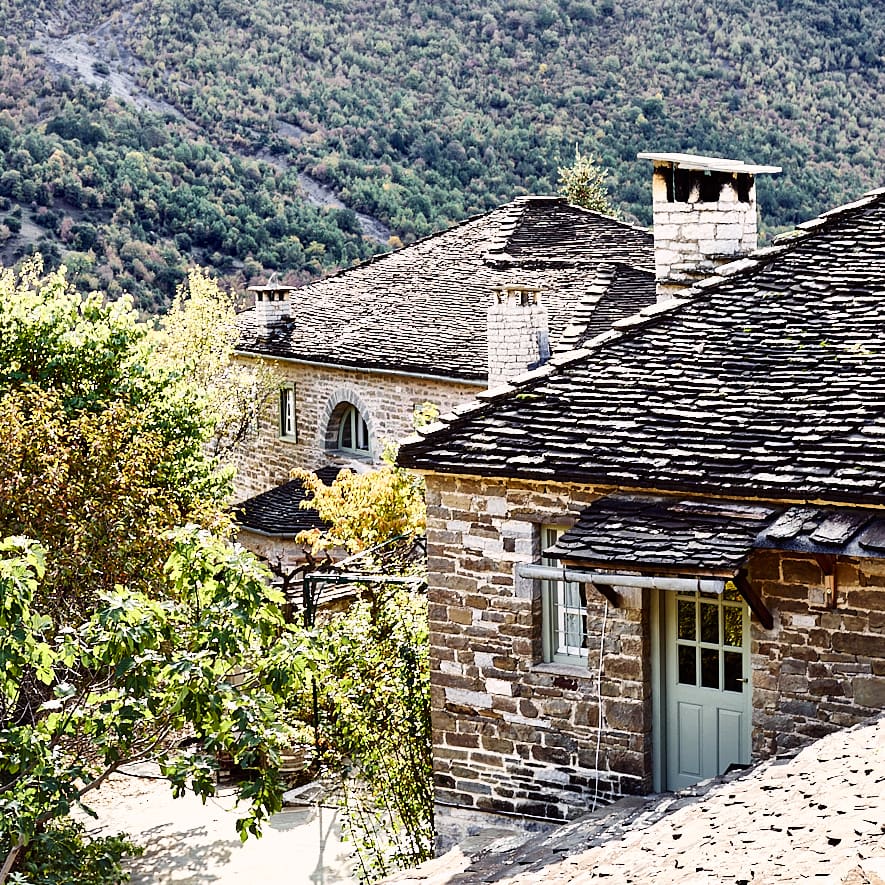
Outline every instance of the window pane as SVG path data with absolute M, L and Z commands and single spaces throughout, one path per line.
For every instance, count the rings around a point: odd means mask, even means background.
M 701 649 L 701 684 L 703 687 L 719 689 L 719 654 L 718 650 L 708 649 Z
M 352 408 L 345 411 L 342 417 L 339 435 L 339 447 L 346 449 L 354 449 L 353 431 L 354 417 L 354 411 Z
M 564 641 L 566 645 L 572 648 L 580 648 L 584 645 L 583 638 L 583 618 L 579 613 L 565 613 L 565 632 Z
M 692 685 L 696 685 L 696 650 L 694 646 L 681 645 L 677 646 L 678 660 L 678 682 L 681 684 Z
M 719 606 L 717 602 L 712 604 L 703 602 L 701 604 L 701 641 L 707 643 L 712 643 L 719 644 Z
M 724 691 L 743 692 L 745 684 L 741 681 L 743 676 L 743 656 L 741 653 L 725 651 L 724 654 Z
M 724 643 L 730 646 L 739 647 L 743 647 L 743 614 L 742 609 L 734 607 L 727 606 L 723 608 L 724 622 Z
M 694 601 L 678 600 L 678 638 L 695 641 L 696 637 L 696 626 L 695 622 L 696 616 L 696 606 Z
M 356 448 L 363 451 L 368 451 L 368 434 L 367 423 L 362 417 L 357 414 L 355 415 L 358 425 L 358 435 Z
M 577 608 L 583 607 L 585 603 L 582 602 L 581 585 L 571 582 L 563 584 L 564 594 L 564 602 L 567 606 Z

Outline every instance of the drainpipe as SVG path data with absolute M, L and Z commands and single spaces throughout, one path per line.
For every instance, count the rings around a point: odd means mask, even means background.
M 587 571 L 533 564 L 523 563 L 516 566 L 518 576 L 525 578 L 581 583 L 589 583 L 595 585 L 653 589 L 686 593 L 701 592 L 724 593 L 725 579 L 711 579 L 695 577 L 688 578 L 623 574 L 610 572 Z

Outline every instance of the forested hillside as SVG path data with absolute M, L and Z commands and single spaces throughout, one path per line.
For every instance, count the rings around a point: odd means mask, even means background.
M 0 0 L 0 79 L 0 233 L 7 262 L 41 234 L 68 257 L 82 283 L 128 288 L 160 303 L 188 261 L 210 264 L 245 281 L 274 269 L 301 280 L 382 249 L 389 233 L 405 242 L 524 193 L 554 191 L 557 166 L 570 161 L 576 144 L 608 168 L 612 200 L 629 217 L 649 222 L 649 165 L 634 158 L 641 149 L 697 151 L 784 166 L 783 175 L 759 185 L 764 230 L 779 230 L 885 181 L 885 5 L 858 0 L 720 0 L 714 4 L 674 0 L 492 0 L 472 5 L 446 0 L 287 0 L 146 0 L 132 4 L 118 0 Z M 346 208 L 314 206 L 320 184 L 337 194 Z

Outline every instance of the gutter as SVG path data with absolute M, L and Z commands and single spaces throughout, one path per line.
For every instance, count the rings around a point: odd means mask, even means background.
M 589 583 L 595 586 L 618 586 L 645 589 L 664 590 L 685 593 L 701 592 L 724 593 L 725 580 L 694 577 L 688 578 L 638 575 L 610 572 L 588 571 L 523 563 L 516 566 L 516 573 L 523 578 L 582 583 Z

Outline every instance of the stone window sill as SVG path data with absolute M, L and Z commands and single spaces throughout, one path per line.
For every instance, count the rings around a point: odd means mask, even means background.
M 535 673 L 557 675 L 585 679 L 591 679 L 596 675 L 589 671 L 586 666 L 578 665 L 571 665 L 558 662 L 543 662 L 532 665 L 531 671 Z

